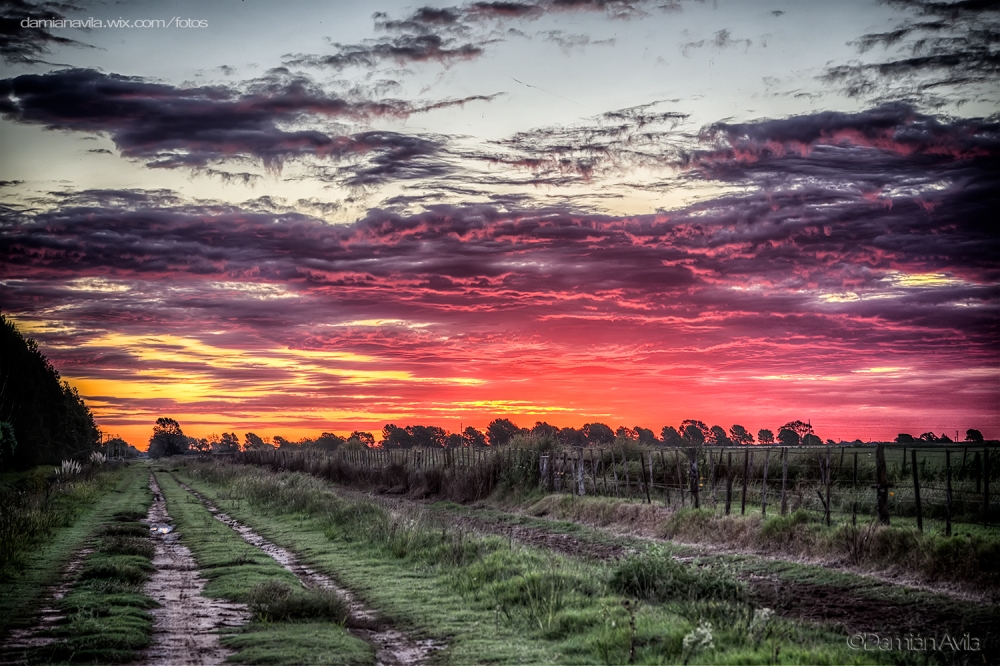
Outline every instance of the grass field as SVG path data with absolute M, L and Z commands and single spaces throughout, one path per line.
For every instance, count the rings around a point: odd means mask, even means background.
M 415 476 L 390 487 L 377 476 L 344 485 L 307 472 L 188 459 L 100 470 L 57 492 L 87 501 L 39 503 L 32 509 L 61 516 L 6 547 L 26 554 L 0 590 L 15 608 L 4 630 L 36 624 L 51 585 L 63 581 L 68 593 L 56 604 L 63 614 L 44 630 L 46 645 L 22 653 L 31 662 L 147 662 L 164 633 L 150 618 L 156 606 L 143 585 L 156 570 L 146 526 L 135 522 L 150 507 L 149 474 L 154 476 L 179 543 L 188 548 L 204 585 L 198 596 L 244 610 L 244 621 L 211 628 L 229 662 L 253 664 L 370 664 L 382 661 L 378 636 L 396 635 L 402 645 L 421 646 L 420 660 L 430 663 L 757 664 L 986 663 L 996 659 L 1000 613 L 982 592 L 996 585 L 997 539 L 990 531 L 947 538 L 901 526 L 831 525 L 801 508 L 784 516 L 726 515 L 712 507 L 698 509 L 610 497 L 578 496 L 522 486 L 501 475 L 478 501 L 448 499 L 449 489 L 482 489 L 484 469 L 469 466 L 470 479 Z M 980 641 L 978 650 L 856 649 L 848 643 L 854 635 L 898 638 L 968 636 Z M 351 597 L 308 583 L 301 571 L 328 578 Z M 80 568 L 67 577 L 61 572 L 84 547 Z M 269 543 L 295 559 L 294 566 L 278 561 Z M 960 584 L 978 579 L 981 600 Z M 933 587 L 915 589 L 918 580 Z

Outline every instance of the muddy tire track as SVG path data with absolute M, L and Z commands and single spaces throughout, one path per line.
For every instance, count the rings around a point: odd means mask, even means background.
M 201 665 L 210 666 L 222 664 L 232 652 L 221 645 L 217 631 L 225 627 L 237 627 L 249 621 L 250 615 L 245 605 L 201 596 L 206 580 L 199 574 L 196 563 L 189 549 L 179 541 L 179 535 L 173 531 L 165 500 L 154 477 L 151 473 L 149 485 L 155 499 L 144 521 L 149 524 L 156 547 L 153 563 L 155 571 L 143 591 L 160 605 L 150 611 L 154 618 L 152 645 L 143 652 L 142 663 L 151 666 Z
M 58 607 L 58 603 L 71 589 L 88 555 L 94 550 L 88 546 L 77 551 L 65 567 L 59 583 L 49 586 L 43 596 L 44 602 L 34 618 L 31 626 L 13 629 L 4 642 L 0 658 L 0 664 L 24 663 L 24 651 L 51 644 L 57 639 L 45 634 L 66 619 L 65 613 Z
M 348 607 L 348 631 L 374 647 L 377 666 L 399 666 L 425 664 L 433 652 L 444 649 L 445 645 L 430 639 L 416 640 L 404 632 L 389 626 L 379 616 L 377 611 L 367 606 L 348 590 L 338 585 L 329 577 L 302 564 L 293 553 L 269 541 L 253 530 L 220 510 L 206 497 L 174 477 L 179 486 L 200 501 L 215 518 L 235 531 L 248 543 L 258 548 L 294 575 L 307 588 L 318 588 L 332 590 Z

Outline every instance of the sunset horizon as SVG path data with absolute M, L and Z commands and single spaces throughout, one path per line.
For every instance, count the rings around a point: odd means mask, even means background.
M 996 26 L 996 10 L 959 4 L 858 2 L 838 8 L 776 3 L 545 2 L 442 6 L 294 3 L 278 14 L 253 3 L 134 3 L 122 20 L 151 22 L 142 29 L 72 22 L 113 18 L 104 9 L 40 3 L 4 46 L 0 106 L 5 158 L 0 166 L 0 309 L 82 395 L 102 432 L 145 450 L 157 417 L 173 417 L 192 438 L 228 432 L 295 439 L 414 425 L 483 429 L 494 419 L 580 428 L 589 422 L 659 431 L 688 419 L 755 432 L 796 420 L 809 421 L 822 441 L 892 441 L 899 433 L 1000 437 L 1000 240 L 995 221 L 1000 186 L 1000 88 L 982 25 Z

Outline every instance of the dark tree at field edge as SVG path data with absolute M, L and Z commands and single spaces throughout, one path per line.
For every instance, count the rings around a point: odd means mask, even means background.
M 99 434 L 91 413 L 75 389 L 61 379 L 60 375 L 39 349 L 35 341 L 22 335 L 12 321 L 0 314 L 0 423 L 9 423 L 14 445 L 0 447 L 0 469 L 25 469 L 42 464 L 57 464 L 64 459 L 81 457 L 99 448 Z

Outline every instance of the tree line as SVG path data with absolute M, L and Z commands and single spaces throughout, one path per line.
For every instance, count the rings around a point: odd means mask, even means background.
M 343 447 L 363 449 L 368 448 L 401 449 L 428 447 L 456 448 L 506 445 L 518 437 L 543 439 L 569 447 L 603 446 L 635 443 L 651 446 L 671 446 L 675 447 L 777 445 L 783 446 L 820 445 L 824 443 L 809 423 L 796 420 L 777 428 L 777 434 L 768 429 L 760 429 L 755 436 L 738 423 L 727 430 L 719 426 L 709 426 L 698 420 L 684 420 L 678 427 L 664 426 L 658 435 L 651 430 L 641 427 L 620 427 L 614 430 L 604 423 L 589 423 L 580 428 L 566 427 L 560 428 L 544 422 L 536 422 L 532 428 L 519 427 L 508 419 L 494 419 L 483 432 L 470 426 L 456 433 L 437 426 L 410 425 L 403 427 L 392 424 L 385 425 L 378 440 L 371 432 L 355 431 L 345 437 L 327 431 L 315 438 L 306 438 L 293 442 L 281 436 L 261 437 L 252 432 L 245 433 L 242 439 L 234 432 L 199 439 L 185 436 L 178 422 L 170 418 L 160 418 L 154 427 L 149 452 L 152 457 L 182 453 L 186 451 L 233 453 L 240 451 L 268 449 L 333 451 Z M 983 441 L 980 431 L 968 430 L 967 441 Z M 905 434 L 896 439 L 910 437 L 910 441 L 943 441 L 939 439 L 927 439 L 928 434 L 917 440 Z M 827 439 L 825 444 L 836 444 L 833 440 Z
M 24 337 L 10 319 L 0 313 L 0 471 L 21 470 L 44 464 L 58 464 L 65 459 L 84 458 L 101 447 L 99 433 L 92 414 L 76 390 L 61 378 L 59 373 L 42 353 L 33 339 Z

